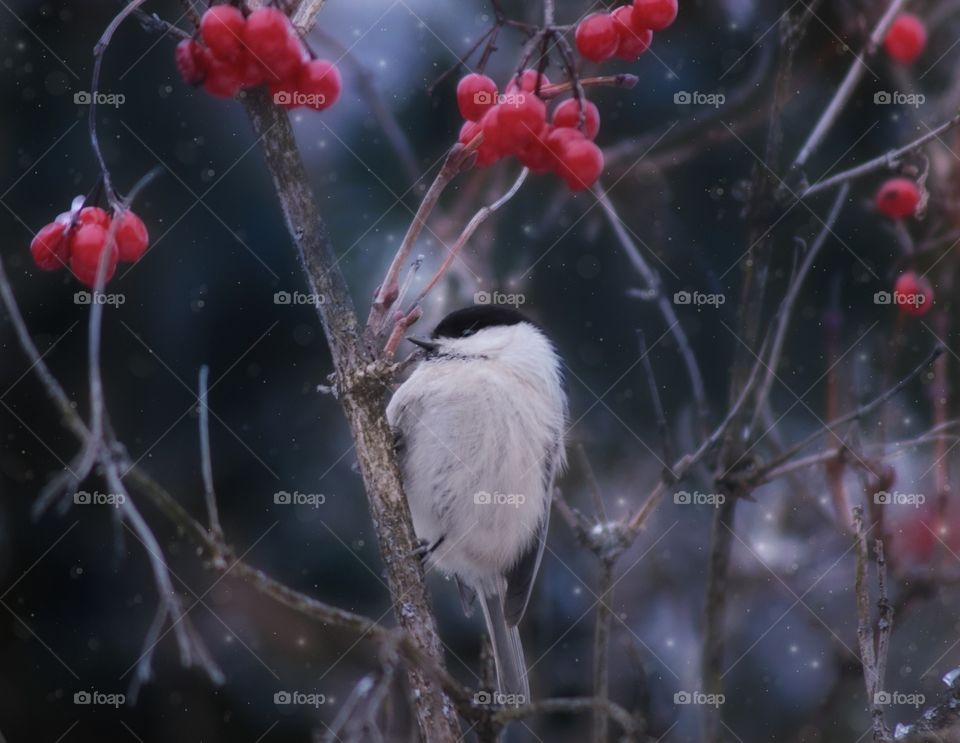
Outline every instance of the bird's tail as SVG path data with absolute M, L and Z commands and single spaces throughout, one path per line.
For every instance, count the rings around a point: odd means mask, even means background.
M 500 590 L 489 595 L 483 596 L 482 609 L 493 647 L 500 694 L 514 696 L 513 702 L 517 704 L 530 703 L 530 696 L 526 665 L 518 628 L 507 624 L 503 609 L 503 600 Z

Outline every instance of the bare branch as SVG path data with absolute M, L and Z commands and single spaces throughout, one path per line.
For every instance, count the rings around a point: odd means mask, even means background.
M 410 186 L 416 183 L 422 178 L 413 147 L 408 137 L 398 123 L 396 118 L 385 102 L 375 83 L 375 77 L 368 67 L 358 60 L 352 51 L 323 29 L 318 28 L 313 31 L 318 37 L 323 45 L 335 51 L 338 56 L 338 62 L 342 61 L 352 68 L 358 82 L 359 92 L 367 102 L 368 106 L 403 167 Z
M 243 102 L 262 148 L 290 232 L 312 291 L 325 297 L 318 309 L 336 369 L 339 399 L 349 423 L 373 519 L 390 591 L 401 610 L 395 612 L 397 620 L 423 655 L 442 670 L 443 656 L 435 619 L 427 597 L 423 567 L 415 555 L 416 538 L 395 455 L 393 437 L 385 419 L 385 384 L 372 347 L 365 342 L 343 275 L 336 266 L 336 259 L 286 113 L 274 105 L 264 90 L 249 90 Z M 409 668 L 410 683 L 417 691 L 415 702 L 418 723 L 422 737 L 442 743 L 454 743 L 460 736 L 458 720 L 450 700 L 434 680 L 419 667 Z M 371 327 L 375 327 L 396 295 L 396 279 L 414 240 L 405 238 L 406 252 L 397 253 L 395 272 L 392 267 L 371 311 Z M 439 184 L 427 194 L 435 203 L 443 186 L 460 170 L 464 158 L 472 156 L 471 148 L 456 145 L 444 164 Z M 418 211 L 415 234 L 433 207 Z
M 422 230 L 445 188 L 461 171 L 482 141 L 482 134 L 478 134 L 468 145 L 455 144 L 449 151 L 440 170 L 424 196 L 411 224 L 400 245 L 375 296 L 367 322 L 367 337 L 369 342 L 373 341 L 383 328 L 387 318 L 387 313 L 393 305 L 399 293 L 399 277 Z
M 792 167 L 794 169 L 802 168 L 833 126 L 852 95 L 867 68 L 864 59 L 872 56 L 882 41 L 887 31 L 907 0 L 891 0 L 885 12 L 875 27 L 869 38 L 865 49 L 860 55 L 856 55 L 844 79 L 805 142 L 797 156 Z
M 317 16 L 325 4 L 327 0 L 302 0 L 294 11 L 291 17 L 291 22 L 301 35 L 308 33 L 312 28 L 316 20 Z
M 650 266 L 622 223 L 607 193 L 598 182 L 594 188 L 595 194 L 608 218 L 608 220 L 628 258 L 645 282 L 647 290 L 654 295 L 657 306 L 675 341 L 685 365 L 690 382 L 699 420 L 704 434 L 707 430 L 708 413 L 705 388 L 701 371 L 688 339 L 670 301 L 662 291 L 662 282 L 657 271 Z
M 857 634 L 867 696 L 867 704 L 871 711 L 874 733 L 873 739 L 878 743 L 888 743 L 892 740 L 884 719 L 884 706 L 881 695 L 883 680 L 880 670 L 886 663 L 886 657 L 881 661 L 878 656 L 879 646 L 875 646 L 876 641 L 872 621 L 870 605 L 870 592 L 867 583 L 869 575 L 868 564 L 869 560 L 862 506 L 858 506 L 853 509 L 853 519 L 856 532 L 856 559 L 855 590 L 857 602 L 858 624 Z M 882 645 L 885 653 L 888 646 L 890 609 L 885 593 L 885 576 L 881 581 L 881 606 L 885 602 L 886 617 L 882 617 L 881 622 L 885 622 L 886 642 Z M 882 545 L 877 553 L 882 558 Z
M 830 235 L 844 205 L 849 189 L 845 183 L 836 196 L 828 216 L 812 245 L 808 249 L 799 268 L 791 280 L 779 309 L 769 358 L 766 364 L 766 373 L 758 388 L 755 404 L 756 408 L 750 428 L 755 427 L 759 418 L 767 403 L 781 358 L 789 327 L 800 291 L 815 261 Z
M 600 599 L 597 603 L 594 640 L 593 676 L 594 696 L 598 703 L 593 709 L 593 743 L 604 743 L 608 740 L 609 698 L 609 653 L 611 614 L 609 604 L 613 597 L 613 560 L 601 560 L 598 593 Z
M 940 135 L 960 124 L 960 113 L 920 137 L 901 147 L 889 151 L 860 165 L 841 172 L 810 185 L 799 194 L 799 199 L 805 199 L 840 184 L 845 184 L 851 181 L 882 169 L 892 169 L 896 167 L 904 156 L 921 148 L 934 139 L 939 139 Z
M 790 459 L 819 437 L 838 428 L 848 422 L 864 418 L 898 393 L 918 376 L 944 352 L 944 348 L 938 343 L 929 355 L 912 371 L 904 377 L 892 387 L 871 401 L 840 417 L 829 422 L 764 465 L 762 472 L 768 472 L 778 467 Z

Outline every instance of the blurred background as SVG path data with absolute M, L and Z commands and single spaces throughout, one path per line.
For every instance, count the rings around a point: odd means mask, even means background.
M 125 297 L 104 316 L 103 373 L 111 421 L 132 455 L 196 517 L 203 515 L 196 395 L 199 368 L 210 366 L 212 462 L 226 539 L 247 562 L 318 599 L 393 623 L 374 535 L 347 428 L 336 400 L 318 391 L 332 367 L 313 307 L 275 302 L 276 292 L 308 292 L 243 106 L 187 87 L 175 72 L 172 39 L 147 30 L 131 18 L 120 28 L 104 59 L 101 91 L 124 94 L 124 103 L 98 111 L 103 151 L 121 192 L 158 164 L 162 170 L 135 205 L 151 232 L 151 249 L 137 265 L 120 268 L 108 289 Z M 74 705 L 76 692 L 125 693 L 158 600 L 144 549 L 118 524 L 109 505 L 78 505 L 31 520 L 30 508 L 40 489 L 78 449 L 33 375 L 4 312 L 0 327 L 0 732 L 8 741 L 223 741 L 320 740 L 359 678 L 378 667 L 378 647 L 343 631 L 316 625 L 205 566 L 190 542 L 146 502 L 138 504 L 160 540 L 192 618 L 227 678 L 222 687 L 180 665 L 172 634 L 156 648 L 155 679 L 121 708 Z M 681 0 L 680 18 L 638 62 L 602 66 L 640 76 L 634 89 L 594 89 L 608 167 L 601 181 L 642 254 L 660 274 L 666 292 L 698 291 L 724 297 L 721 304 L 675 306 L 704 373 L 713 424 L 723 419 L 735 352 L 740 262 L 749 244 L 742 217 L 748 181 L 764 148 L 781 15 L 791 3 Z M 660 445 L 636 334 L 643 330 L 677 453 L 697 444 L 690 385 L 675 342 L 593 194 L 572 195 L 554 175 L 532 175 L 515 198 L 475 235 L 448 280 L 429 297 L 420 332 L 482 291 L 514 294 L 554 338 L 565 361 L 571 404 L 571 468 L 558 484 L 568 503 L 593 516 L 588 460 L 610 519 L 636 512 L 661 474 Z M 291 113 L 303 157 L 360 315 L 369 301 L 440 161 L 459 131 L 454 74 L 427 90 L 491 26 L 492 6 L 479 2 L 331 0 L 308 40 L 316 54 L 341 61 L 344 95 L 330 111 Z M 851 534 L 834 511 L 821 467 L 763 487 L 738 507 L 726 619 L 724 741 L 857 741 L 870 726 L 857 649 Z M 930 176 L 927 219 L 891 229 L 871 208 L 882 174 L 854 182 L 847 205 L 804 290 L 773 396 L 771 435 L 756 450 L 760 458 L 820 427 L 833 389 L 843 412 L 871 399 L 916 366 L 940 337 L 956 379 L 957 342 L 948 282 L 956 264 L 949 183 L 959 157 L 949 131 L 906 165 Z M 72 276 L 38 272 L 28 254 L 30 236 L 97 183 L 98 172 L 77 93 L 90 90 L 94 45 L 121 3 L 6 1 L 0 8 L 0 193 L 4 262 L 30 332 L 79 410 L 87 414 L 87 307 L 76 303 Z M 942 675 L 960 663 L 959 512 L 934 476 L 957 469 L 957 451 L 893 446 L 957 415 L 954 389 L 933 391 L 933 375 L 923 374 L 861 426 L 861 442 L 887 445 L 898 489 L 947 507 L 890 506 L 891 595 L 899 605 L 888 674 L 890 689 L 937 700 Z M 643 716 L 654 740 L 699 741 L 699 711 L 674 695 L 697 690 L 712 509 L 666 499 L 618 565 L 611 654 L 611 698 Z M 958 2 L 909 3 L 930 21 L 930 43 L 921 60 L 906 72 L 879 56 L 806 174 L 811 182 L 922 135 L 957 109 Z M 536 698 L 589 695 L 598 563 L 556 514 L 534 598 L 522 628 Z M 843 0 L 821 5 L 798 54 L 784 120 L 785 160 L 796 152 L 886 3 Z M 506 190 L 519 170 L 515 160 L 459 176 L 417 246 L 428 278 L 470 215 Z M 433 574 L 430 587 L 452 673 L 474 687 L 481 670 L 482 620 L 463 616 L 453 583 Z M 777 226 L 770 297 L 781 297 L 800 243 L 819 233 L 833 197 L 827 193 L 790 212 Z M 936 314 L 908 322 L 874 300 L 908 263 L 922 259 L 937 292 Z M 517 740 L 586 741 L 589 716 L 537 717 Z M 507 27 L 486 70 L 501 84 L 515 67 L 525 35 Z M 911 107 L 874 103 L 877 91 L 923 92 L 925 103 Z M 273 694 L 286 690 L 325 695 L 320 706 L 276 705 Z M 182 3 L 147 2 L 144 9 L 188 29 Z M 502 8 L 513 19 L 539 22 L 539 4 L 508 1 Z M 275 504 L 279 491 L 324 495 L 319 506 Z M 409 155 L 391 145 L 378 104 L 395 120 Z M 588 7 L 558 2 L 557 22 L 574 23 Z M 677 488 L 710 492 L 710 472 L 704 468 Z M 912 720 L 918 710 L 903 704 L 891 709 L 890 722 Z M 684 92 L 723 97 L 715 105 L 685 102 Z M 408 711 L 397 705 L 395 731 L 407 729 Z M 103 481 L 91 477 L 84 490 L 107 492 Z M 555 57 L 547 76 L 563 79 Z

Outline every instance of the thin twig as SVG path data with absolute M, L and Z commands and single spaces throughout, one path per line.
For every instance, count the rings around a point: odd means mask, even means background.
M 638 329 L 638 336 L 639 348 L 645 373 L 647 378 L 652 404 L 660 437 L 664 462 L 673 462 L 673 448 L 670 433 L 659 392 L 658 386 L 651 361 L 649 357 L 644 333 Z
M 417 183 L 421 177 L 414 150 L 409 139 L 393 113 L 386 104 L 375 83 L 375 77 L 368 67 L 361 62 L 354 53 L 331 34 L 319 28 L 314 31 L 321 44 L 335 51 L 339 57 L 337 61 L 343 61 L 352 68 L 358 82 L 359 92 L 367 102 L 368 106 L 403 167 L 409 186 Z
M 848 422 L 864 418 L 898 393 L 935 361 L 945 350 L 942 345 L 937 344 L 930 353 L 920 364 L 888 390 L 871 401 L 842 416 L 827 423 L 785 451 L 765 465 L 760 471 L 764 472 L 771 471 L 790 459 L 807 446 L 825 433 L 832 431 Z
M 440 170 L 424 196 L 411 224 L 400 245 L 374 298 L 367 321 L 367 331 L 368 340 L 372 340 L 383 329 L 389 309 L 393 306 L 399 293 L 399 277 L 422 230 L 445 188 L 457 175 L 482 141 L 482 133 L 467 145 L 455 144 L 449 151 Z
M 793 277 L 778 311 L 776 325 L 765 375 L 758 388 L 756 399 L 756 408 L 751 424 L 751 428 L 755 427 L 759 417 L 767 402 L 781 357 L 797 299 L 801 289 L 817 257 L 830 235 L 844 205 L 850 187 L 845 183 L 835 198 L 829 214 L 816 238 L 805 254 L 802 263 Z
M 594 192 L 606 215 L 611 226 L 628 258 L 640 275 L 646 285 L 646 289 L 654 295 L 657 306 L 669 330 L 677 344 L 678 350 L 683 360 L 690 383 L 702 434 L 707 434 L 709 416 L 706 399 L 706 392 L 702 373 L 686 334 L 669 299 L 662 291 L 662 281 L 657 271 L 650 266 L 625 228 L 603 186 L 598 182 L 594 187 Z
M 610 604 L 613 597 L 613 560 L 601 560 L 598 590 L 599 601 L 597 603 L 594 639 L 593 678 L 594 696 L 600 703 L 595 706 L 593 712 L 593 743 L 604 743 L 608 740 L 609 700 L 609 650 L 611 618 Z
M 904 146 L 890 151 L 859 165 L 814 183 L 799 193 L 799 199 L 805 199 L 839 184 L 848 182 L 881 169 L 891 169 L 896 167 L 903 156 L 921 148 L 926 144 L 935 139 L 939 139 L 940 135 L 960 124 L 960 113 Z
M 868 563 L 869 559 L 864 516 L 862 507 L 858 506 L 853 509 L 853 520 L 855 529 L 856 553 L 855 590 L 858 620 L 857 634 L 867 696 L 867 703 L 871 713 L 875 743 L 888 743 L 892 740 L 884 718 L 884 702 L 881 696 L 883 677 L 880 673 L 881 663 L 878 657 L 879 646 L 875 645 L 876 639 L 871 616 Z M 886 604 L 887 616 L 884 621 L 889 619 L 889 603 L 885 595 L 885 575 L 881 583 L 884 593 L 880 599 Z M 883 648 L 885 653 L 888 647 L 890 626 L 886 626 L 887 635 Z M 882 558 L 882 545 L 877 555 Z M 886 663 L 885 657 L 882 666 Z
M 215 541 L 222 544 L 224 538 L 219 516 L 214 485 L 209 433 L 208 379 L 209 375 L 209 367 L 205 365 L 200 368 L 198 385 L 199 389 L 199 430 L 202 474 L 204 485 L 204 493 L 210 531 Z
M 132 0 L 127 5 L 123 7 L 111 21 L 101 36 L 94 48 L 94 63 L 91 84 L 88 118 L 89 134 L 91 145 L 99 165 L 106 195 L 111 207 L 116 208 L 118 200 L 112 184 L 111 177 L 100 146 L 96 125 L 96 118 L 97 102 L 103 57 L 118 26 L 147 0 Z
M 835 92 L 833 97 L 812 130 L 793 163 L 792 170 L 802 168 L 829 132 L 852 95 L 867 68 L 864 59 L 872 56 L 882 41 L 887 31 L 907 0 L 891 0 L 885 12 L 875 27 L 869 38 L 865 49 L 860 55 L 856 55 L 844 79 Z

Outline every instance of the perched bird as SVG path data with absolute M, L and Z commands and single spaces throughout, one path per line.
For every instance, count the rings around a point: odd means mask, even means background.
M 464 609 L 469 614 L 478 595 L 494 650 L 500 695 L 510 696 L 506 703 L 524 703 L 530 700 L 526 666 L 517 626 L 526 609 L 545 546 L 554 480 L 565 463 L 564 437 L 567 407 L 558 354 L 543 331 L 514 309 L 480 304 L 452 312 L 437 325 L 429 339 L 409 338 L 427 353 L 410 376 L 396 391 L 387 408 L 387 418 L 395 433 L 404 485 L 423 559 L 457 580 Z

